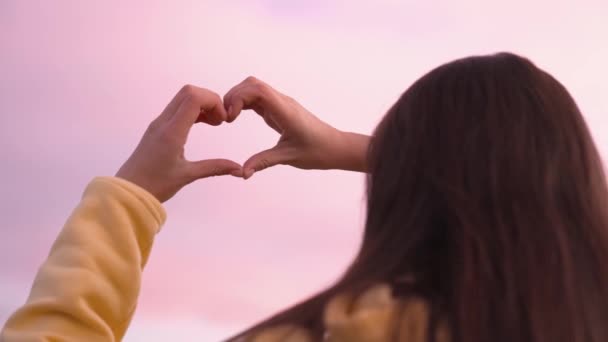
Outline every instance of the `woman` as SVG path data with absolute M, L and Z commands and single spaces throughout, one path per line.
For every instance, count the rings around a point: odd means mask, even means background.
M 148 129 L 134 153 L 114 177 L 98 177 L 90 183 L 36 277 L 28 302 L 9 319 L 1 335 L 4 341 L 113 341 L 121 339 L 135 310 L 142 268 L 145 264 L 156 232 L 166 219 L 161 203 L 172 197 L 181 187 L 199 178 L 223 174 L 249 178 L 255 172 L 280 163 L 304 169 L 343 169 L 368 173 L 368 214 L 360 250 L 350 267 L 332 287 L 234 337 L 234 341 L 433 341 L 608 342 L 608 240 L 607 189 L 600 158 L 575 102 L 560 83 L 523 57 L 503 53 L 457 60 L 434 69 L 411 86 L 391 108 L 376 129 L 373 138 L 337 130 L 324 123 L 293 100 L 252 77 L 230 90 L 223 100 L 208 90 L 188 86 L 182 89 Z M 182 152 L 190 126 L 200 121 L 214 125 L 235 120 L 242 109 L 253 109 L 282 136 L 275 147 L 250 158 L 242 167 L 228 160 L 186 161 Z

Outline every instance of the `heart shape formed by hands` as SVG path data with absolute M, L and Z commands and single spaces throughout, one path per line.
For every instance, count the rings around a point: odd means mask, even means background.
M 349 170 L 364 169 L 361 165 L 364 158 L 352 158 L 353 144 L 358 146 L 354 151 L 365 151 L 367 144 L 367 138 L 351 139 L 352 134 L 346 134 L 332 127 L 319 119 L 293 99 L 277 91 L 265 83 L 253 77 L 249 77 L 232 88 L 223 98 L 209 90 L 189 85 L 183 87 L 170 102 L 165 109 L 148 127 L 135 151 L 115 175 L 139 185 L 157 197 L 161 202 L 169 199 L 182 187 L 198 179 L 227 174 L 248 179 L 256 172 L 278 164 L 290 165 L 302 169 L 326 169 L 337 168 Z M 197 121 L 216 126 L 226 122 L 233 122 L 243 110 L 251 109 L 258 113 L 270 127 L 281 135 L 275 147 L 254 154 L 242 166 L 228 159 L 214 159 L 195 161 L 187 161 L 184 156 L 184 149 L 190 129 Z

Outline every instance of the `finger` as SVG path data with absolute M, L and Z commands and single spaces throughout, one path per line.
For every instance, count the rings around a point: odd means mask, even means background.
M 206 122 L 212 125 L 220 125 L 226 118 L 226 114 L 220 96 L 209 90 L 193 86 L 189 86 L 187 90 L 187 96 L 183 101 L 169 122 L 175 127 L 179 134 L 187 135 L 190 129 L 194 123 L 202 121 Z
M 243 109 L 253 109 L 259 114 L 263 116 L 265 109 L 276 113 L 279 115 L 284 114 L 280 111 L 281 103 L 281 94 L 267 84 L 253 77 L 248 78 L 230 90 L 224 97 L 224 105 L 228 110 L 228 115 L 227 122 L 231 122 L 235 120 Z
M 216 119 L 208 117 L 207 113 L 206 113 L 203 111 L 202 110 L 195 122 L 196 123 L 202 122 L 203 123 L 214 126 L 218 126 L 221 125 L 222 121 L 219 121 Z
M 227 117 L 227 122 L 230 123 L 236 120 L 236 119 L 244 108 L 245 104 L 242 99 L 233 96 L 228 104 Z
M 281 164 L 287 161 L 287 155 L 286 150 L 276 147 L 260 152 L 250 157 L 243 165 L 243 178 L 247 179 L 251 177 L 254 173 L 276 165 Z
M 244 104 L 240 101 L 233 101 L 233 95 L 237 92 L 242 88 L 247 85 L 247 79 L 232 88 L 224 95 L 223 100 L 224 106 L 226 110 L 227 114 L 227 122 L 230 123 L 234 121 L 238 116 L 242 110 Z
M 242 88 L 248 85 L 256 80 L 258 80 L 250 76 L 233 87 L 224 95 L 223 100 L 224 106 L 228 114 L 227 122 L 231 122 L 234 121 L 240 112 L 240 109 L 238 112 L 233 110 L 232 105 L 233 105 L 232 98 L 234 94 Z
M 252 109 L 265 119 L 271 112 L 275 121 L 283 121 L 282 116 L 285 116 L 285 109 L 282 108 L 281 98 L 271 89 L 263 87 L 265 86 L 250 85 L 239 88 L 230 98 L 228 117 L 227 121 L 230 122 L 234 121 L 238 116 L 242 110 Z
M 242 177 L 242 170 L 241 165 L 233 161 L 225 159 L 210 159 L 198 161 L 190 162 L 188 168 L 188 174 L 191 181 L 198 179 L 216 176 L 232 174 L 237 177 Z
M 189 85 L 186 85 L 181 88 L 167 105 L 163 111 L 156 120 L 163 121 L 168 121 L 173 115 L 177 110 L 182 102 L 188 95 L 188 89 Z

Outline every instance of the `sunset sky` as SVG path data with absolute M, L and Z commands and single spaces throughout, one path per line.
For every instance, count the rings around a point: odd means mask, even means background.
M 511 0 L 419 1 L 376 0 L 222 1 L 57 1 L 0 0 L 0 185 L 3 195 L 0 200 L 0 325 L 25 299 L 36 271 L 88 182 L 97 175 L 113 175 L 136 145 L 149 122 L 156 117 L 181 86 L 187 82 L 222 94 L 251 74 L 298 100 L 319 117 L 342 130 L 369 133 L 398 96 L 421 75 L 438 65 L 468 55 L 509 51 L 524 55 L 559 79 L 576 99 L 604 157 L 608 151 L 608 1 Z M 339 276 L 356 252 L 365 215 L 363 174 L 337 171 L 304 171 L 282 166 L 263 171 L 246 181 L 230 177 L 201 180 L 190 185 L 165 204 L 169 219 L 157 237 L 146 271 L 139 306 L 125 341 L 213 341 L 223 339 L 328 285 Z M 245 112 L 236 122 L 216 127 L 197 125 L 192 131 L 185 153 L 190 160 L 222 156 L 242 163 L 253 153 L 272 146 L 279 137 L 256 114 Z

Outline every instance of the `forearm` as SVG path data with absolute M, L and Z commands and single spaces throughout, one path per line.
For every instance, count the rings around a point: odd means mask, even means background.
M 367 163 L 367 157 L 369 145 L 371 137 L 366 135 L 349 132 L 344 132 L 340 131 L 340 137 L 336 144 L 336 149 L 333 157 L 335 160 L 336 169 L 359 172 L 368 172 Z
M 123 336 L 135 309 L 139 292 L 142 271 L 148 257 L 154 236 L 165 220 L 165 213 L 159 202 L 150 194 L 131 183 L 117 178 L 98 177 L 89 184 L 79 205 L 73 212 L 53 246 L 47 259 L 39 270 L 26 304 L 14 313 L 0 333 L 0 341 L 40 341 L 44 340 L 79 341 L 119 341 Z

